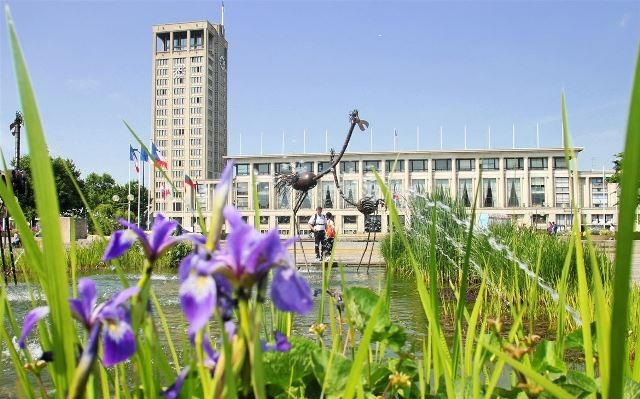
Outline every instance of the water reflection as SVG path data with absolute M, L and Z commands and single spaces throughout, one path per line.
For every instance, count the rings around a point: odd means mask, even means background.
M 426 319 L 420 305 L 419 297 L 415 288 L 415 280 L 395 275 L 391 288 L 391 319 L 406 329 L 409 340 L 419 340 L 426 333 Z M 179 343 L 182 335 L 183 323 L 178 296 L 179 282 L 175 275 L 153 275 L 152 285 L 160 303 L 174 340 Z M 386 268 L 371 268 L 368 274 L 363 270 L 357 273 L 355 268 L 344 268 L 345 287 L 359 286 L 370 288 L 377 292 L 383 286 L 386 276 Z M 7 292 L 10 305 L 20 327 L 25 313 L 33 307 L 31 295 L 26 284 L 22 283 L 15 286 L 9 286 Z M 0 398 L 15 397 L 15 375 L 8 356 L 8 349 L 2 346 L 0 357 Z M 97 274 L 90 277 L 96 282 L 98 293 L 98 303 L 107 300 L 116 292 L 122 289 L 120 280 L 115 274 Z M 319 301 L 319 296 L 315 301 L 313 311 L 304 317 L 297 317 L 293 324 L 294 334 L 307 336 L 309 326 L 317 320 Z M 318 269 L 307 270 L 303 268 L 299 271 L 309 282 L 313 290 L 322 287 L 322 272 Z M 330 287 L 340 290 L 342 285 L 339 269 L 335 268 L 331 271 Z M 38 343 L 33 340 L 27 344 L 34 356 L 39 356 L 40 350 Z M 139 276 L 127 275 L 129 282 L 134 285 Z M 36 300 L 42 297 L 41 291 L 33 290 Z M 325 307 L 325 324 L 329 321 L 329 309 Z

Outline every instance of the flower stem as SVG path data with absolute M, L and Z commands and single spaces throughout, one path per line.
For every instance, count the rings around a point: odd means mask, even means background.
M 198 361 L 198 372 L 202 383 L 203 391 L 203 397 L 208 398 L 212 398 L 211 381 L 210 374 L 206 369 L 204 365 L 203 332 L 203 328 L 196 333 L 195 342 L 196 350 Z
M 259 332 L 259 320 L 252 319 L 250 314 L 248 300 L 243 298 L 238 302 L 240 321 L 240 327 L 245 341 L 249 356 L 249 363 L 247 365 L 250 370 L 250 380 L 243 379 L 243 388 L 246 394 L 252 385 L 256 399 L 262 399 L 266 398 L 263 379 L 258 376 L 262 374 L 262 362 L 259 344 L 259 334 L 252 334 L 252 327 Z

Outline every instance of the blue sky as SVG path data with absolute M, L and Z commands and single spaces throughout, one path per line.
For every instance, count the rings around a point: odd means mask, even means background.
M 240 132 L 244 154 L 260 153 L 260 132 L 264 135 L 263 153 L 281 153 L 283 129 L 286 133 L 285 152 L 302 152 L 303 129 L 307 129 L 307 151 L 325 151 L 325 129 L 329 131 L 329 146 L 340 147 L 348 126 L 347 113 L 356 106 L 373 127 L 373 150 L 393 150 L 393 128 L 398 132 L 397 149 L 416 150 L 416 128 L 420 127 L 420 149 L 439 149 L 439 126 L 444 126 L 444 148 L 463 148 L 463 128 L 467 124 L 468 148 L 487 148 L 489 125 L 493 148 L 510 148 L 512 124 L 516 125 L 516 147 L 535 147 L 536 123 L 540 126 L 541 146 L 560 146 L 560 94 L 563 89 L 567 94 L 570 129 L 574 144 L 585 147 L 580 166 L 584 169 L 610 167 L 611 156 L 622 149 L 632 74 L 639 44 L 640 2 L 381 2 L 240 1 L 226 0 L 225 21 L 229 50 L 229 154 L 238 154 Z M 205 19 L 219 23 L 221 3 L 213 1 L 19 1 L 9 2 L 34 83 L 52 154 L 72 158 L 85 175 L 90 171 L 107 172 L 123 182 L 127 176 L 128 143 L 133 142 L 121 120 L 126 120 L 144 137 L 150 134 L 152 24 Z M 5 26 L 0 31 L 0 124 L 9 125 L 18 106 Z M 0 129 L 0 145 L 5 154 L 13 154 L 13 141 L 7 127 Z M 349 148 L 362 151 L 370 149 L 370 134 L 358 133 Z

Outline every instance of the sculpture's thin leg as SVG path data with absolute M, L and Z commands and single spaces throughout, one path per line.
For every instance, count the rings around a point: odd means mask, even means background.
M 298 235 L 298 228 L 297 213 L 301 206 L 304 200 L 308 194 L 308 192 L 304 192 L 296 201 L 296 205 L 294 207 L 294 234 Z M 307 272 L 309 272 L 309 266 L 304 249 L 302 242 L 302 238 L 300 236 L 300 245 Z M 297 267 L 296 247 L 297 249 L 297 239 L 294 243 L 294 262 Z
M 8 272 L 5 258 L 4 245 L 4 237 L 1 233 L 0 236 L 0 255 L 2 258 L 2 269 L 4 277 L 5 285 L 5 286 L 8 285 L 8 276 L 9 272 Z
M 369 268 L 371 263 L 372 254 L 374 249 L 376 237 L 376 231 L 374 231 L 373 240 L 371 244 L 369 259 L 367 267 L 367 273 L 369 272 Z
M 357 273 L 359 270 L 359 268 L 365 255 L 369 244 L 369 240 L 371 235 L 371 232 L 368 232 L 367 240 L 366 241 L 366 245 L 364 250 L 357 268 Z

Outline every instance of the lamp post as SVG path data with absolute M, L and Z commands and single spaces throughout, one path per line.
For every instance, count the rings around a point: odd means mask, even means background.
M 20 135 L 21 127 L 23 124 L 23 119 L 22 115 L 20 111 L 16 111 L 15 119 L 10 125 L 10 130 L 12 134 L 15 138 L 16 147 L 15 166 L 16 169 L 19 168 L 20 154 Z

